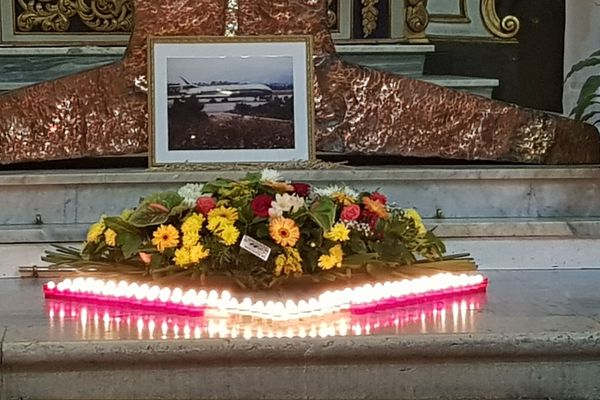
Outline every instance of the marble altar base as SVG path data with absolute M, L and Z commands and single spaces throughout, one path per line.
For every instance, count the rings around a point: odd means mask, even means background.
M 437 313 L 421 309 L 402 310 L 387 325 L 383 314 L 356 322 L 362 329 L 335 330 L 320 328 L 329 321 L 314 321 L 315 329 L 308 328 L 305 337 L 270 337 L 270 325 L 254 321 L 214 322 L 215 329 L 194 320 L 207 329 L 186 331 L 184 324 L 176 330 L 172 323 L 163 331 L 159 319 L 153 329 L 147 321 L 154 316 L 147 314 L 127 325 L 127 310 L 106 317 L 103 309 L 96 318 L 90 307 L 84 316 L 81 309 L 69 305 L 46 302 L 42 297 L 41 280 L 0 279 L 0 324 L 2 331 L 2 384 L 0 394 L 3 399 L 189 399 L 193 398 L 228 399 L 366 399 L 597 399 L 600 395 L 600 316 L 597 286 L 600 270 L 590 271 L 541 271 L 485 272 L 491 281 L 487 294 L 435 305 Z M 244 326 L 253 323 L 250 338 L 243 338 Z M 232 338 L 232 327 L 236 327 L 241 333 Z

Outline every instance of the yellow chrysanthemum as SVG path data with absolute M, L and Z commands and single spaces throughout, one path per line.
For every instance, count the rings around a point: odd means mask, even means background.
M 190 248 L 185 247 L 178 249 L 175 251 L 175 255 L 173 259 L 176 265 L 182 267 L 188 266 L 191 262 L 190 252 Z
M 190 247 L 189 250 L 190 261 L 193 263 L 197 263 L 202 260 L 206 258 L 210 255 L 210 253 L 209 249 L 203 248 L 205 247 L 201 244 L 197 244 L 197 245 Z
M 331 194 L 331 198 L 336 202 L 345 206 L 349 205 L 357 203 L 356 202 L 356 198 L 346 193 L 342 192 L 335 192 Z
M 275 264 L 274 275 L 279 276 L 283 273 L 287 275 L 299 273 L 302 273 L 302 260 L 299 253 L 297 249 L 293 248 L 284 248 L 284 254 L 280 254 L 275 260 Z
M 102 218 L 101 220 L 92 225 L 89 229 L 87 235 L 87 241 L 91 243 L 97 243 L 104 232 L 106 228 L 106 227 Z
M 173 259 L 176 265 L 185 268 L 192 264 L 195 264 L 204 259 L 208 257 L 210 253 L 209 250 L 204 248 L 202 244 L 198 244 L 190 247 L 183 247 L 175 251 L 175 255 Z
M 334 268 L 339 268 L 342 266 L 343 256 L 344 254 L 341 245 L 336 245 L 329 250 L 329 254 L 320 256 L 318 262 L 319 267 L 324 270 L 328 270 Z
M 424 224 L 423 224 L 421 215 L 414 209 L 408 209 L 404 210 L 404 216 L 414 221 L 417 232 L 420 235 L 426 234 L 427 230 Z
M 195 245 L 199 242 L 200 238 L 199 232 L 202 228 L 203 224 L 205 220 L 204 216 L 194 213 L 184 221 L 181 227 L 181 230 L 183 234 L 182 241 L 184 247 L 191 247 Z
M 182 243 L 183 247 L 191 247 L 197 244 L 200 240 L 200 235 L 197 233 L 184 233 L 182 239 Z
M 324 238 L 329 239 L 327 240 L 337 241 L 341 242 L 349 240 L 349 235 L 350 231 L 343 222 L 338 222 L 327 232 L 324 234 Z
M 116 247 L 116 243 L 117 233 L 113 230 L 109 228 L 104 233 L 104 239 L 106 244 L 111 247 Z
M 201 230 L 205 220 L 204 216 L 196 213 L 192 213 L 191 215 L 186 218 L 181 227 L 181 231 L 182 231 L 184 235 L 189 234 L 197 234 Z
M 341 245 L 336 245 L 329 249 L 329 254 L 336 259 L 340 263 L 342 262 L 344 254 Z
M 300 237 L 300 231 L 294 220 L 287 218 L 279 217 L 271 220 L 269 227 L 269 232 L 272 239 L 278 244 L 285 247 L 287 246 L 292 247 L 296 244 Z
M 215 208 L 208 213 L 209 218 L 221 217 L 227 220 L 228 222 L 233 223 L 237 221 L 239 217 L 237 209 L 230 207 L 222 206 Z
M 372 199 L 368 197 L 363 197 L 363 203 L 366 209 L 381 218 L 386 220 L 389 216 L 386 206 L 380 202 Z
M 207 229 L 212 232 L 217 233 L 221 231 L 225 226 L 231 225 L 231 224 L 226 218 L 219 216 L 209 216 L 207 225 Z
M 222 241 L 225 245 L 230 246 L 234 245 L 237 241 L 240 234 L 239 230 L 234 226 L 230 224 L 229 224 L 227 225 L 226 225 L 220 230 L 219 235 Z
M 154 231 L 153 235 L 152 244 L 157 247 L 158 250 L 162 252 L 168 248 L 172 248 L 177 246 L 179 242 L 179 231 L 172 225 L 161 225 Z

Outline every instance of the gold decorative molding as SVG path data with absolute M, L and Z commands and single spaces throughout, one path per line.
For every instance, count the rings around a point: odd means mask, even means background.
M 495 36 L 502 39 L 513 39 L 518 33 L 520 29 L 520 22 L 518 18 L 510 15 L 503 18 L 499 17 L 496 10 L 496 0 L 481 0 L 481 14 L 485 26 L 490 33 Z
M 131 0 L 16 0 L 21 9 L 16 18 L 16 31 L 21 32 L 29 32 L 38 27 L 45 32 L 68 32 L 74 19 L 77 19 L 92 32 L 102 33 L 111 32 L 131 32 L 133 21 L 133 5 Z
M 427 0 L 405 0 L 405 10 L 406 16 L 405 20 L 407 29 L 406 34 L 408 39 L 412 41 L 427 41 L 425 31 L 430 21 L 430 17 L 427 8 Z
M 328 27 L 331 32 L 339 32 L 339 20 L 338 22 L 339 6 L 338 1 L 331 0 L 327 0 L 327 19 Z
M 437 23 L 445 23 L 468 24 L 472 22 L 468 14 L 467 5 L 467 0 L 458 0 L 459 10 L 458 14 L 452 14 L 448 13 L 440 14 L 436 14 L 430 13 L 429 18 L 430 22 Z
M 363 37 L 366 38 L 372 34 L 377 28 L 378 19 L 379 15 L 379 11 L 378 6 L 379 0 L 361 0 L 361 4 L 363 5 L 361 12 L 362 13 L 362 17 Z

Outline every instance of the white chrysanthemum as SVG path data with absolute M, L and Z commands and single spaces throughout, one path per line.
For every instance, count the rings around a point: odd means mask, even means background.
M 276 194 L 275 200 L 271 204 L 272 208 L 278 208 L 286 212 L 290 212 L 294 213 L 304 206 L 305 203 L 303 198 L 296 195 L 291 195 L 287 193 L 283 194 Z
M 320 196 L 325 197 L 331 196 L 332 194 L 340 191 L 341 190 L 339 186 L 337 185 L 332 185 L 322 188 L 313 187 L 313 193 Z
M 261 171 L 261 182 L 270 181 L 276 182 L 277 181 L 283 181 L 283 178 L 279 172 L 279 171 L 271 169 L 266 168 Z
M 195 206 L 197 199 L 202 196 L 203 184 L 187 184 L 179 188 L 178 193 L 183 199 L 183 204 L 186 206 L 191 208 Z
M 324 188 L 313 188 L 313 192 L 320 196 L 328 196 L 330 197 L 337 193 L 343 194 L 353 199 L 355 199 L 358 197 L 359 193 L 353 189 L 347 186 L 330 185 Z

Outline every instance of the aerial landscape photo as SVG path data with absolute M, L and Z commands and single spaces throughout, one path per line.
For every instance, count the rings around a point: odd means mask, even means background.
M 202 57 L 168 58 L 167 63 L 168 97 L 168 124 L 169 150 L 270 149 L 287 149 L 294 148 L 294 97 L 292 56 L 224 56 L 222 57 Z

